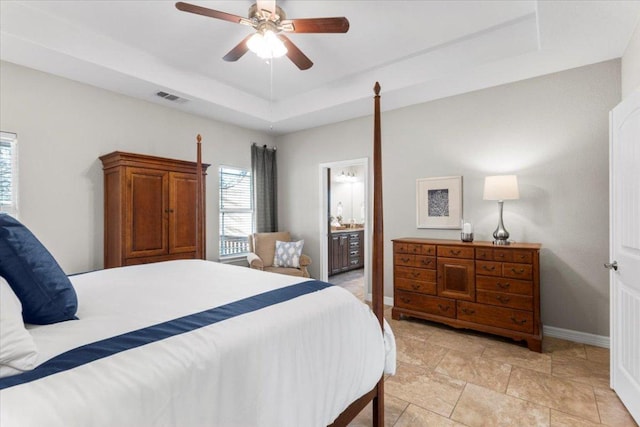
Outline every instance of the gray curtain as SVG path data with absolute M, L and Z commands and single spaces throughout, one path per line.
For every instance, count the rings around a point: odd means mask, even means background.
M 256 232 L 273 232 L 278 231 L 277 204 L 277 173 L 276 148 L 268 148 L 266 145 L 261 147 L 254 143 L 251 147 L 252 168 L 252 172 L 254 187 L 254 193 L 256 225 Z

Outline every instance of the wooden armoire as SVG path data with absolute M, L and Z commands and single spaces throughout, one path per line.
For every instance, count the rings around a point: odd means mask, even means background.
M 197 194 L 196 163 L 192 162 L 117 151 L 100 157 L 104 172 L 104 268 L 108 268 L 169 260 L 196 258 L 196 242 L 202 245 L 200 253 L 205 257 L 205 228 L 204 221 L 196 222 L 196 200 Z M 202 164 L 203 186 L 201 206 L 204 211 L 205 195 L 204 186 L 207 164 Z M 200 238 L 195 237 L 198 226 Z

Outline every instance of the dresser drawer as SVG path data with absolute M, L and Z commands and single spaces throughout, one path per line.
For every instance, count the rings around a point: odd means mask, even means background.
M 529 264 L 503 263 L 502 274 L 505 277 L 532 280 L 532 266 L 533 265 Z
M 409 254 L 405 253 L 396 253 L 394 256 L 394 265 L 399 266 L 409 266 L 413 267 L 415 264 L 415 260 L 416 256 L 414 255 Z
M 475 258 L 478 260 L 489 260 L 489 261 L 493 260 L 493 249 L 487 248 L 476 248 L 475 251 Z
M 531 264 L 533 260 L 533 252 L 528 250 L 512 249 L 475 248 L 475 260 L 500 261 L 505 262 L 526 263 Z
M 399 290 L 395 290 L 394 304 L 398 307 L 446 317 L 455 318 L 456 316 L 456 305 L 455 300 L 425 295 L 411 292 L 407 292 Z
M 434 245 L 426 244 L 422 244 L 420 250 L 420 254 L 422 255 L 435 256 L 436 254 L 436 246 Z
M 520 263 L 526 263 L 531 264 L 533 260 L 533 254 L 531 251 L 523 250 L 513 250 L 513 262 Z
M 428 256 L 416 255 L 415 260 L 415 267 L 431 269 L 436 269 L 436 257 L 434 256 Z
M 496 261 L 513 262 L 513 252 L 512 250 L 504 249 L 494 249 L 493 252 L 493 260 Z
M 474 258 L 474 248 L 470 247 L 451 246 L 439 245 L 437 248 L 437 257 L 462 258 L 470 259 Z
M 481 304 L 462 301 L 457 301 L 457 318 L 461 320 L 517 331 L 528 333 L 533 333 L 533 314 L 532 312 Z
M 414 280 L 401 278 L 396 278 L 394 281 L 394 285 L 396 289 L 404 290 L 414 292 L 426 294 L 435 295 L 436 293 L 436 285 L 435 281 L 431 282 Z
M 431 282 L 436 282 L 436 270 L 414 268 L 412 267 L 404 267 L 396 266 L 394 270 L 396 278 L 404 278 L 414 280 L 424 281 Z
M 502 263 L 493 261 L 476 261 L 476 270 L 477 274 L 493 276 L 502 276 Z
M 412 243 L 396 242 L 394 245 L 394 251 L 397 253 L 403 253 L 421 255 L 435 255 L 435 245 L 427 244 Z
M 497 306 L 513 308 L 522 310 L 533 311 L 533 299 L 531 296 L 481 290 L 476 290 L 476 300 L 478 303 L 489 304 Z
M 500 277 L 491 277 L 478 275 L 476 278 L 476 288 L 482 290 L 502 292 L 512 293 L 526 295 L 530 296 L 533 295 L 533 285 L 531 281 L 527 281 Z

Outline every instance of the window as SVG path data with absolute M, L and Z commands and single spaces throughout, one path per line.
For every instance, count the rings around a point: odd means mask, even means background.
M 17 134 L 5 132 L 0 132 L 0 212 L 5 212 L 17 217 L 18 213 L 18 197 L 17 144 Z
M 221 166 L 219 180 L 220 186 L 220 218 L 219 222 L 220 246 L 219 252 L 221 257 L 226 257 L 249 253 L 248 236 L 253 233 L 254 221 L 252 180 L 250 171 L 237 168 Z

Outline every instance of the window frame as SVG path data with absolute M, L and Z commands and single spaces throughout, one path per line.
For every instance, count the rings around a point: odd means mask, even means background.
M 0 131 L 0 146 L 8 146 L 10 151 L 9 158 L 10 167 L 9 176 L 10 182 L 8 186 L 10 187 L 10 200 L 4 200 L 0 196 L 0 212 L 7 213 L 16 218 L 19 216 L 19 184 L 18 161 L 18 138 L 16 133 L 10 132 Z M 2 180 L 2 171 L 0 171 L 0 180 Z
M 248 243 L 249 236 L 255 231 L 255 212 L 254 189 L 252 172 L 249 168 L 245 168 L 234 166 L 220 165 L 218 169 L 218 185 L 219 201 L 218 218 L 219 222 L 218 227 L 218 236 L 219 240 L 218 249 L 218 255 L 221 260 L 230 260 L 236 258 L 246 257 L 249 252 Z M 222 176 L 225 171 L 235 171 L 246 174 L 249 180 L 249 190 L 248 199 L 250 203 L 250 208 L 230 208 L 224 207 L 223 198 L 223 193 L 224 189 L 222 188 L 223 180 Z M 250 222 L 251 231 L 245 236 L 241 236 L 247 238 L 243 242 L 246 250 L 239 252 L 234 252 L 230 253 L 224 250 L 225 241 L 228 241 L 223 233 L 224 231 L 224 224 L 223 215 L 232 213 L 240 213 L 244 214 L 249 213 L 251 217 Z

